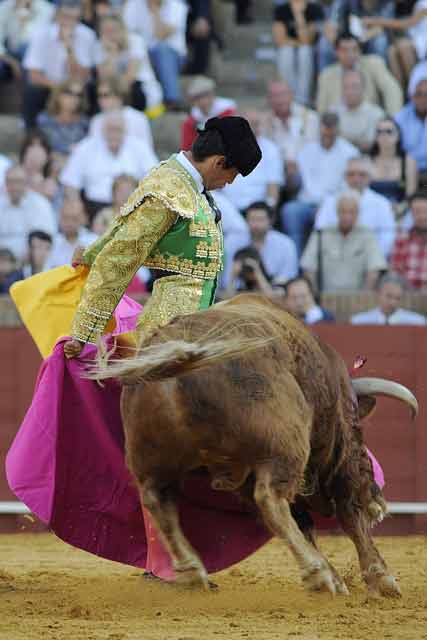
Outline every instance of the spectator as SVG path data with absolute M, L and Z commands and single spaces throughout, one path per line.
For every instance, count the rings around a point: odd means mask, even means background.
M 274 142 L 261 135 L 261 114 L 255 110 L 248 110 L 242 114 L 249 122 L 262 152 L 262 159 L 252 173 L 246 177 L 238 175 L 232 183 L 225 186 L 223 192 L 236 208 L 243 211 L 254 201 L 266 201 L 268 205 L 274 209 L 278 203 L 280 188 L 283 183 L 283 167 L 278 147 Z
M 323 10 L 324 16 L 324 21 L 322 27 L 320 36 L 317 47 L 317 59 L 318 71 L 321 72 L 327 66 L 336 62 L 335 44 L 338 34 L 343 30 L 346 23 L 346 4 L 345 0 L 321 0 L 320 4 Z
M 58 186 L 56 181 L 49 176 L 49 165 L 51 157 L 51 150 L 48 141 L 41 131 L 34 130 L 27 135 L 22 142 L 19 154 L 20 163 L 26 174 L 27 182 L 27 186 L 34 191 L 38 192 L 49 200 L 53 199 L 56 193 Z
M 289 0 L 289 2 L 276 7 L 274 11 L 273 34 L 273 40 L 277 50 L 277 65 L 279 76 L 290 84 L 298 102 L 305 104 L 310 104 L 314 66 L 314 45 L 316 41 L 318 25 L 323 20 L 323 10 L 317 3 L 304 0 Z
M 51 21 L 54 11 L 53 5 L 45 0 L 3 0 L 0 4 L 0 83 L 14 79 L 20 79 L 22 74 L 21 67 L 21 62 L 30 39 L 33 33 Z
M 15 282 L 23 279 L 22 271 L 18 267 L 18 263 L 13 253 L 10 249 L 1 247 L 0 250 L 0 294 L 8 294 L 11 285 Z
M 187 0 L 189 7 L 189 11 L 187 19 L 187 41 L 189 45 L 189 55 L 186 67 L 185 72 L 192 75 L 199 74 L 205 74 L 209 68 L 210 48 L 211 42 L 215 36 L 213 31 L 212 14 L 212 4 L 211 0 Z
M 60 232 L 55 237 L 51 251 L 47 258 L 43 270 L 47 270 L 67 264 L 71 264 L 73 253 L 77 247 L 86 247 L 97 239 L 97 236 L 92 232 L 86 229 L 84 225 L 86 217 L 82 201 L 79 197 L 65 197 L 62 209 L 60 213 Z
M 235 18 L 236 24 L 241 25 L 253 24 L 254 19 L 252 15 L 252 0 L 234 0 L 235 8 Z
M 28 253 L 22 268 L 23 277 L 26 278 L 41 272 L 44 270 L 44 266 L 52 248 L 52 236 L 44 231 L 34 230 L 28 236 Z
M 129 96 L 132 107 L 141 111 L 147 109 L 154 112 L 162 104 L 163 96 L 161 87 L 155 76 L 143 38 L 135 33 L 128 33 L 125 24 L 119 16 L 110 14 L 100 19 L 100 38 L 95 47 L 95 56 L 98 78 L 103 79 L 116 77 L 120 84 L 123 95 Z
M 125 135 L 125 123 L 123 115 L 119 112 L 110 112 L 105 117 L 102 130 L 102 137 L 96 136 L 91 136 L 84 139 L 77 145 L 69 158 L 59 178 L 64 186 L 75 193 L 83 191 L 90 223 L 97 212 L 106 205 L 112 203 L 112 186 L 114 178 L 122 173 L 132 175 L 135 179 L 140 179 L 157 163 L 157 159 L 151 148 L 140 139 L 136 140 Z
M 186 42 L 186 26 L 188 7 L 179 0 L 127 0 L 124 6 L 123 14 L 124 20 L 129 30 L 136 32 L 142 36 L 147 45 L 152 64 L 162 87 L 167 108 L 174 110 L 181 110 L 181 92 L 179 80 L 179 72 L 183 65 L 187 53 Z
M 56 234 L 57 228 L 54 212 L 48 200 L 40 194 L 28 189 L 26 175 L 24 169 L 18 165 L 13 165 L 6 172 L 4 192 L 0 194 L 0 245 L 11 250 L 17 260 L 23 260 L 27 250 L 27 235 L 34 230 L 42 230 L 52 235 Z
M 384 255 L 389 256 L 393 246 L 395 235 L 395 219 L 391 205 L 387 199 L 369 188 L 372 172 L 371 163 L 368 157 L 359 158 L 355 157 L 348 161 L 345 175 L 347 187 L 352 190 L 358 192 L 360 196 L 358 223 L 371 229 L 375 234 L 379 245 Z M 317 230 L 337 225 L 337 199 L 335 195 L 327 198 L 317 213 L 315 226 Z
M 105 232 L 115 216 L 120 215 L 120 209 L 127 201 L 130 196 L 137 186 L 138 182 L 133 176 L 125 174 L 119 174 L 114 180 L 112 186 L 112 205 L 109 207 L 105 207 L 98 212 L 93 220 L 92 227 L 92 231 L 99 236 Z
M 114 112 L 120 112 L 124 118 L 126 131 L 125 135 L 140 139 L 154 151 L 152 131 L 147 117 L 145 114 L 130 106 L 124 106 L 124 95 L 122 91 L 118 77 L 112 77 L 99 80 L 97 87 L 97 99 L 101 112 L 93 117 L 90 122 L 89 135 L 94 136 L 102 137 L 103 124 L 107 113 Z
M 316 112 L 295 102 L 291 88 L 286 82 L 273 81 L 268 85 L 268 101 L 270 109 L 266 115 L 262 127 L 262 134 L 272 140 L 277 144 L 282 155 L 282 160 L 287 166 L 288 171 L 295 173 L 296 169 L 296 159 L 301 148 L 308 142 L 313 142 L 318 139 L 319 131 L 319 120 Z
M 333 293 L 342 291 L 371 290 L 375 285 L 380 271 L 387 269 L 387 264 L 372 231 L 366 227 L 358 225 L 358 220 L 360 196 L 357 191 L 346 191 L 339 196 L 337 202 L 338 222 L 336 226 L 328 227 L 323 230 L 312 232 L 301 260 L 301 267 L 304 273 L 308 277 L 319 292 L 324 291 Z
M 401 87 L 386 67 L 384 61 L 377 55 L 361 55 L 359 40 L 347 32 L 337 37 L 336 46 L 337 63 L 323 70 L 319 76 L 318 82 L 317 109 L 321 114 L 342 101 L 342 75 L 344 71 L 358 69 L 362 72 L 365 84 L 365 98 L 368 102 L 382 106 L 387 113 L 394 114 L 401 108 L 403 99 Z
M 427 3 L 423 0 L 418 2 L 409 0 L 396 1 L 393 17 L 373 16 L 365 17 L 363 21 L 366 28 L 380 29 L 384 28 L 394 32 L 403 33 L 402 37 L 394 38 L 393 44 L 389 47 L 388 56 L 390 68 L 402 87 L 406 87 L 411 71 L 418 59 L 423 60 L 427 52 Z
M 310 325 L 325 322 L 335 322 L 335 318 L 332 313 L 320 306 L 316 301 L 313 286 L 310 280 L 303 276 L 298 276 L 287 281 L 283 286 L 285 293 L 285 302 L 287 309 L 306 324 Z
M 370 153 L 372 170 L 370 188 L 388 199 L 392 203 L 396 217 L 400 217 L 407 208 L 407 197 L 411 196 L 417 188 L 418 176 L 416 162 L 412 156 L 404 152 L 402 147 L 400 129 L 392 118 L 383 118 L 377 125 L 375 140 Z
M 0 194 L 2 191 L 4 186 L 4 182 L 5 174 L 7 170 L 11 165 L 11 163 L 10 159 L 5 156 L 1 154 L 0 155 Z
M 258 251 L 254 247 L 250 246 L 241 249 L 237 251 L 233 259 L 229 284 L 222 297 L 229 298 L 241 292 L 252 292 L 261 293 L 268 296 L 273 296 L 273 288 L 270 283 L 270 279 L 266 271 Z
M 376 128 L 378 121 L 384 117 L 384 112 L 378 105 L 372 104 L 366 101 L 364 95 L 364 78 L 362 73 L 358 70 L 352 70 L 343 72 L 342 83 L 342 104 L 336 105 L 335 109 L 339 116 L 340 126 L 340 134 L 346 139 L 353 144 L 362 152 L 368 152 L 372 146 L 375 136 Z
M 24 87 L 23 102 L 23 114 L 26 126 L 30 128 L 34 126 L 37 115 L 44 107 L 50 92 L 55 86 L 69 79 L 75 80 L 80 84 L 85 84 L 94 65 L 94 49 L 96 38 L 94 32 L 79 21 L 81 13 L 80 5 L 74 0 L 61 0 L 57 7 L 55 21 L 44 28 L 37 31 L 31 39 L 22 64 L 28 72 L 28 81 Z
M 376 287 L 377 301 L 377 307 L 351 316 L 351 324 L 362 325 L 370 324 L 381 325 L 426 325 L 426 319 L 420 314 L 401 308 L 400 306 L 406 285 L 405 280 L 397 274 L 389 272 L 380 278 Z
M 387 52 L 389 44 L 387 33 L 381 25 L 369 26 L 369 20 L 372 16 L 389 19 L 393 17 L 394 11 L 393 3 L 388 0 L 349 0 L 350 26 L 356 17 L 360 20 L 359 24 L 363 34 L 363 49 L 365 53 L 371 54 L 375 54 L 381 57 L 387 62 Z
M 345 166 L 348 159 L 358 154 L 357 148 L 338 136 L 338 116 L 334 113 L 326 113 L 322 115 L 319 140 L 305 145 L 298 155 L 297 161 L 299 173 L 300 190 L 298 194 L 297 200 L 287 203 L 281 208 L 282 227 L 295 242 L 299 255 L 301 255 L 305 242 L 306 235 L 310 231 L 314 221 L 316 211 L 326 197 L 337 192 L 342 188 L 343 184 Z
M 88 119 L 84 114 L 85 109 L 84 90 L 83 86 L 77 82 L 71 80 L 60 84 L 53 89 L 48 100 L 47 110 L 40 113 L 37 117 L 37 126 L 45 135 L 53 151 L 67 155 L 70 153 L 74 145 L 78 143 L 87 134 L 88 128 Z
M 411 286 L 415 289 L 427 289 L 427 192 L 419 191 L 414 194 L 410 199 L 413 224 L 411 228 L 407 231 L 403 231 L 396 239 L 391 258 L 391 265 L 392 269 L 404 277 Z
M 274 218 L 272 209 L 263 201 L 251 203 L 246 210 L 245 215 L 249 230 L 250 236 L 250 244 L 258 251 L 261 258 L 267 274 L 273 280 L 286 280 L 295 276 L 298 272 L 298 263 L 296 249 L 294 244 L 291 239 L 284 234 L 272 228 Z
M 395 119 L 400 128 L 402 136 L 402 145 L 405 152 L 410 154 L 416 161 L 418 170 L 423 173 L 427 173 L 427 70 L 424 76 L 418 75 L 413 82 L 410 83 L 408 90 L 410 101 L 396 114 Z
M 197 76 L 190 81 L 187 91 L 187 94 L 191 107 L 190 115 L 184 120 L 181 126 L 181 149 L 186 150 L 190 149 L 197 135 L 197 126 L 203 126 L 208 119 L 212 117 L 224 117 L 236 114 L 236 103 L 230 99 L 216 96 L 216 82 L 210 78 L 203 76 Z

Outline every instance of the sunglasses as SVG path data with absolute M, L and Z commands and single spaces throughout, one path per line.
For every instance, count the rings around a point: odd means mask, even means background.
M 390 127 L 386 128 L 381 128 L 377 129 L 377 135 L 384 134 L 388 135 L 392 135 L 396 133 L 396 131 L 393 127 Z
M 98 97 L 102 98 L 105 97 L 111 97 L 113 94 L 111 92 L 103 91 L 99 91 L 101 92 L 97 92 Z

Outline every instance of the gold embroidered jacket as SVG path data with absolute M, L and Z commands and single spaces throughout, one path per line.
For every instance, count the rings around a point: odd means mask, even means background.
M 215 224 L 214 217 L 207 200 L 199 191 L 192 177 L 173 156 L 153 170 L 139 185 L 105 234 L 87 249 L 82 259 L 91 269 L 72 325 L 72 336 L 85 342 L 94 342 L 103 331 L 132 278 L 142 265 L 204 280 L 215 280 L 222 266 L 223 244 L 221 226 Z

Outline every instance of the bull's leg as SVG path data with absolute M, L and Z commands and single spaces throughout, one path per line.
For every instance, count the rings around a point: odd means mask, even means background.
M 144 482 L 140 488 L 140 497 L 143 504 L 149 512 L 160 535 L 162 542 L 169 553 L 172 559 L 177 582 L 184 585 L 209 588 L 208 577 L 206 570 L 199 556 L 186 539 L 180 527 L 178 513 L 175 501 L 170 493 L 153 480 L 149 479 Z
M 338 503 L 337 515 L 343 529 L 351 539 L 355 545 L 358 555 L 363 579 L 371 592 L 390 597 L 401 597 L 401 592 L 395 578 L 390 574 L 385 562 L 374 544 L 370 533 L 371 517 L 358 509 L 349 510 L 347 503 L 341 507 Z
M 338 573 L 335 568 L 325 556 L 319 548 L 316 540 L 313 519 L 307 511 L 297 511 L 291 508 L 292 515 L 296 521 L 298 526 L 308 543 L 314 547 L 317 552 L 321 555 L 324 561 L 328 566 L 332 574 L 337 594 L 349 595 L 348 589 L 344 581 Z
M 336 589 L 333 575 L 326 561 L 313 545 L 309 544 L 297 525 L 291 513 L 287 495 L 291 493 L 288 481 L 283 479 L 273 472 L 273 464 L 267 464 L 257 467 L 254 497 L 266 525 L 274 535 L 285 540 L 301 569 L 303 583 L 309 590 L 326 590 L 335 595 Z

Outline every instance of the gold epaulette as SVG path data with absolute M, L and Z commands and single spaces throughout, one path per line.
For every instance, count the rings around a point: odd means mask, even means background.
M 180 216 L 187 218 L 193 218 L 198 211 L 200 195 L 187 173 L 176 160 L 169 159 L 153 169 L 139 184 L 120 211 L 120 216 L 126 216 L 131 213 L 148 198 L 154 198 L 160 201 L 166 208 Z

